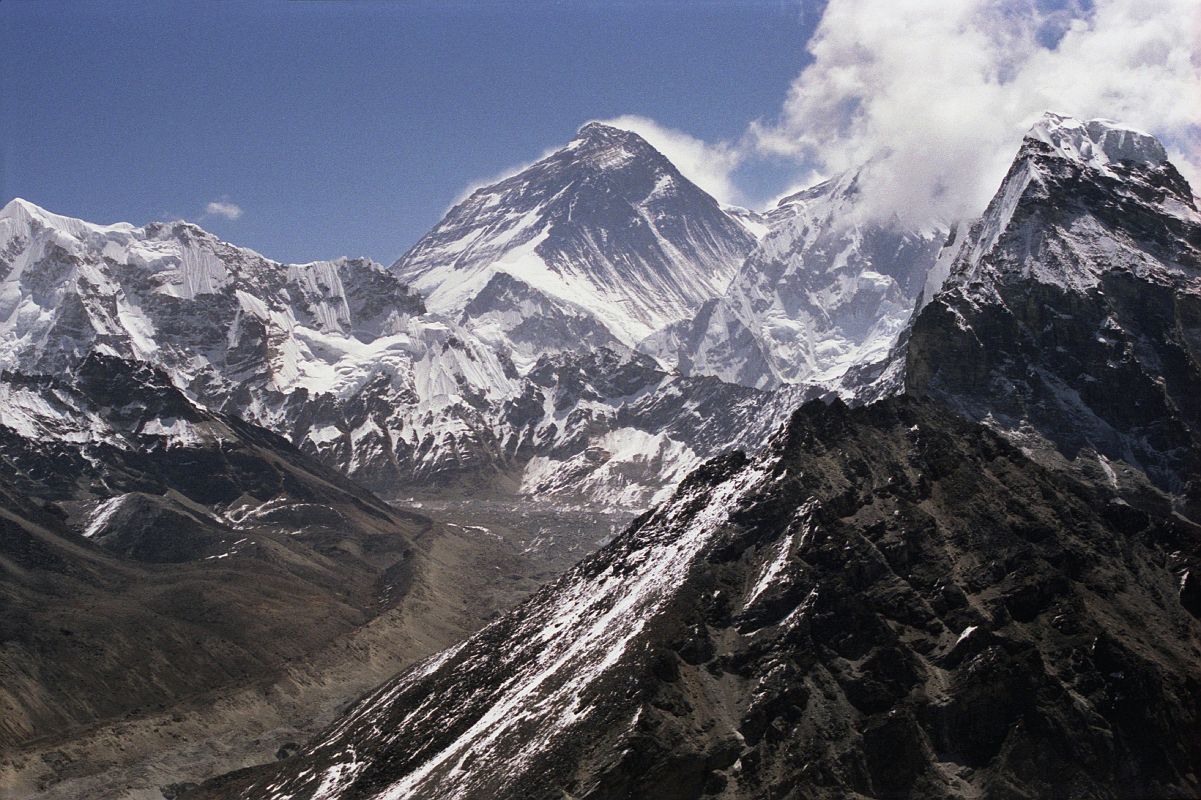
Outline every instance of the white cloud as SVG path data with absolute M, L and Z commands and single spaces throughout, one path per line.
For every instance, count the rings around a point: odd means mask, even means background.
M 1029 126 L 1048 109 L 1086 119 L 1104 117 L 1150 131 L 1163 140 L 1173 161 L 1198 191 L 1201 184 L 1201 3 L 1189 0 L 828 0 L 817 29 L 807 45 L 812 61 L 793 82 L 777 119 L 753 123 L 739 140 L 710 143 L 642 116 L 624 115 L 601 122 L 638 133 L 676 165 L 685 176 L 724 203 L 746 203 L 748 194 L 737 183 L 735 171 L 755 159 L 785 160 L 780 173 L 816 177 L 868 165 L 861 180 L 867 213 L 878 220 L 896 216 L 915 225 L 977 216 L 996 191 Z M 526 163 L 470 187 L 456 202 L 477 186 L 492 183 L 530 166 Z
M 206 206 L 205 211 L 205 216 L 215 216 L 222 217 L 231 221 L 236 220 L 242 216 L 243 210 L 240 206 L 227 200 L 210 201 Z
M 912 222 L 977 215 L 996 189 L 1028 126 L 1046 109 L 1086 118 L 1107 117 L 1154 132 L 1165 141 L 1174 162 L 1198 189 L 1201 176 L 1201 13 L 1195 0 L 986 0 L 830 0 L 808 48 L 814 60 L 793 83 L 778 121 L 752 124 L 749 139 L 760 153 L 786 155 L 831 173 L 872 162 L 863 186 L 870 213 L 883 218 L 895 213 Z
M 723 203 L 736 203 L 744 200 L 731 175 L 745 157 L 745 150 L 735 144 L 724 142 L 710 144 L 683 132 L 665 127 L 648 118 L 635 115 L 625 115 L 599 122 L 636 133 L 670 160 L 688 179 Z

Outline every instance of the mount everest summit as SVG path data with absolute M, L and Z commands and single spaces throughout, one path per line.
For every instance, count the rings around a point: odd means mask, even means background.
M 657 329 L 691 317 L 703 302 L 722 293 L 755 240 L 747 230 L 638 135 L 596 122 L 585 125 L 566 147 L 500 183 L 476 190 L 392 267 L 392 271 L 426 297 L 429 307 L 526 359 L 557 350 L 575 349 L 581 340 L 597 345 L 631 347 Z
M 1116 123 L 1048 114 L 1028 132 L 998 193 L 978 220 L 913 229 L 859 213 L 864 166 L 787 197 L 761 215 L 721 207 L 636 134 L 593 122 L 539 163 L 468 196 L 391 268 L 362 258 L 284 266 L 185 223 L 103 226 L 72 220 L 15 199 L 0 212 L 0 426 L 7 465 L 32 479 L 5 491 L 7 518 L 19 520 L 23 569 L 99 575 L 104 558 L 176 565 L 235 563 L 249 575 L 272 573 L 283 597 L 308 580 L 337 623 L 281 654 L 390 679 L 339 717 L 333 706 L 364 682 L 340 682 L 305 731 L 330 726 L 307 745 L 279 742 L 282 762 L 170 792 L 198 797 L 702 797 L 1196 794 L 1201 538 L 1199 523 L 1201 220 L 1194 195 L 1154 138 Z M 547 539 L 514 548 L 491 519 L 428 519 L 381 504 L 367 489 L 389 498 L 438 498 L 446 508 L 480 500 L 645 513 L 598 551 L 469 638 L 407 670 L 402 668 L 480 626 L 484 615 L 512 605 Z M 28 708 L 13 741 L 54 730 L 61 716 Z M 402 653 L 374 644 L 340 647 L 366 629 L 406 637 Z M 68 652 L 29 637 L 11 673 L 36 668 L 37 653 Z M 245 675 L 308 685 L 268 658 Z M 458 574 L 453 616 L 428 598 Z M 73 708 L 78 724 L 130 709 Z M 181 626 L 196 624 L 175 605 L 159 616 Z M 30 584 L 21 602 L 36 609 L 45 588 Z M 35 767 L 9 768 L 5 774 L 43 781 Z M 46 552 L 47 530 L 74 549 Z

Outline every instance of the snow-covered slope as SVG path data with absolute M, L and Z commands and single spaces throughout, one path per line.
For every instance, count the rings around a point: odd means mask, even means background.
M 392 267 L 395 274 L 421 292 L 431 310 L 451 316 L 492 344 L 507 346 L 527 361 L 539 353 L 576 348 L 581 341 L 631 346 L 656 329 L 691 316 L 703 301 L 722 294 L 739 263 L 755 242 L 751 233 L 637 134 L 598 123 L 588 123 L 566 147 L 502 182 L 480 189 L 452 209 L 440 223 Z
M 33 371 L 63 369 L 91 350 L 164 364 L 181 385 L 197 385 L 202 395 L 224 390 L 256 373 L 266 387 L 283 390 L 324 384 L 320 338 L 366 339 L 402 331 L 410 318 L 422 312 L 421 302 L 380 266 L 361 258 L 287 266 L 226 243 L 189 223 L 99 226 L 52 214 L 18 198 L 0 210 L 0 355 L 8 365 Z
M 312 453 L 325 456 L 349 472 L 392 465 L 394 474 L 437 470 L 445 459 L 461 462 L 468 444 L 490 430 L 478 407 L 513 395 L 512 369 L 495 352 L 444 319 L 425 315 L 421 300 L 378 264 L 360 258 L 288 266 L 226 243 L 189 223 L 97 226 L 53 214 L 16 199 L 0 211 L 0 355 L 10 370 L 33 374 L 70 369 L 93 351 L 139 360 L 163 369 L 175 384 L 209 407 L 228 411 L 275 430 Z M 394 424 L 384 425 L 372 409 L 386 408 Z
M 905 387 L 913 393 L 934 396 L 974 418 L 984 419 L 1023 438 L 1024 443 L 1112 473 L 1109 461 L 1122 461 L 1143 471 L 1164 488 L 1179 489 L 1198 474 L 1201 428 L 1201 219 L 1193 192 L 1152 136 L 1106 120 L 1083 121 L 1048 113 L 1029 132 L 1005 180 L 982 218 L 959 229 L 941 257 L 926 292 L 932 297 L 917 316 L 903 356 Z
M 667 327 L 642 342 L 638 348 L 686 374 L 706 374 L 761 389 L 785 384 L 808 384 L 834 388 L 851 367 L 883 360 L 910 316 L 913 304 L 946 233 L 937 228 L 921 231 L 863 221 L 858 205 L 857 170 L 782 199 L 775 209 L 759 218 L 770 226 L 722 296 L 705 304 L 695 318 Z

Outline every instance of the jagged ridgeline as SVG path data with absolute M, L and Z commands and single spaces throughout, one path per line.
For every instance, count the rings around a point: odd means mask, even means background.
M 825 393 L 855 397 L 854 367 L 882 361 L 903 326 L 944 233 L 858 223 L 857 172 L 785 199 L 767 215 L 721 207 L 636 134 L 591 122 L 565 147 L 508 179 L 475 191 L 389 270 L 364 258 L 284 266 L 185 223 L 100 226 L 56 215 L 17 199 L 0 213 L 7 315 L 1 348 L 11 369 L 32 375 L 70 368 L 93 349 L 156 365 L 197 401 L 276 431 L 300 449 L 386 496 L 407 496 L 467 484 L 476 492 L 597 505 L 632 512 L 648 506 L 702 460 L 732 447 L 756 448 L 800 400 Z
M 728 455 L 708 462 L 613 541 L 483 631 L 383 684 L 290 762 L 213 781 L 195 796 L 263 798 L 998 797 L 1192 797 L 1201 793 L 1201 585 L 1201 545 L 1194 466 L 1197 450 L 1195 327 L 1201 221 L 1193 195 L 1152 138 L 1112 123 L 1047 116 L 1028 135 L 1004 184 L 980 221 L 957 228 L 917 295 L 917 310 L 865 393 L 891 396 L 858 408 L 816 401 L 801 407 L 758 456 Z

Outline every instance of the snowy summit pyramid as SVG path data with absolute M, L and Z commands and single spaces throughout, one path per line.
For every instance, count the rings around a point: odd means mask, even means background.
M 705 300 L 721 295 L 755 238 L 639 135 L 596 122 L 585 125 L 568 145 L 512 177 L 473 192 L 392 267 L 397 275 L 424 295 L 430 310 L 453 316 L 487 340 L 512 346 L 518 355 L 571 348 L 585 338 L 596 344 L 632 346 L 658 328 L 690 317 Z

